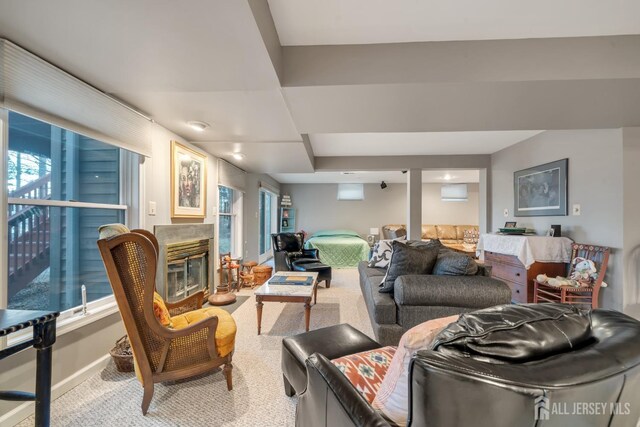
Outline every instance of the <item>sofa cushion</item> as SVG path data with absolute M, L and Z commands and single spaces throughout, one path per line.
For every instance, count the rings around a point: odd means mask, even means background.
M 461 315 L 459 320 L 442 331 L 433 342 L 432 349 L 443 354 L 496 363 L 520 363 L 537 360 L 572 351 L 593 341 L 591 322 L 591 312 L 569 305 L 568 304 L 513 304 L 498 306 Z
M 332 360 L 332 362 L 347 378 L 351 383 L 363 396 L 371 404 L 386 374 L 392 359 L 396 351 L 396 347 L 390 346 L 385 347 L 345 356 Z
M 394 283 L 398 277 L 409 274 L 431 274 L 437 258 L 438 251 L 438 247 L 434 245 L 428 245 L 417 247 L 413 247 L 397 241 L 392 241 L 392 251 L 391 260 L 385 276 L 381 284 L 380 293 L 393 293 Z
M 369 268 L 366 262 L 362 262 L 358 265 L 360 280 L 360 285 L 368 312 L 373 321 L 378 324 L 396 324 L 397 320 L 397 311 L 396 304 L 391 294 L 382 293 L 378 292 L 380 282 L 386 273 L 384 269 Z
M 430 320 L 414 327 L 405 332 L 402 337 L 385 376 L 371 406 L 381 411 L 389 418 L 400 426 L 406 425 L 408 412 L 409 386 L 408 374 L 410 362 L 414 352 L 418 350 L 428 348 L 437 334 L 448 325 L 458 319 L 459 314 L 447 317 Z
M 452 225 L 436 225 L 437 234 L 439 239 L 444 241 L 445 240 L 449 241 L 452 240 L 457 240 L 457 235 L 456 226 Z
M 434 266 L 433 273 L 435 275 L 453 275 L 457 276 L 474 275 L 478 272 L 478 265 L 474 259 L 467 255 L 448 249 L 441 249 L 438 254 L 437 260 Z
M 474 308 L 484 308 L 500 304 L 505 304 L 511 302 L 511 292 L 508 286 L 499 280 L 483 276 L 447 276 L 425 275 L 405 275 L 398 278 L 394 286 L 394 299 L 399 306 L 405 305 L 424 306 L 448 306 Z
M 438 239 L 438 234 L 435 225 L 422 225 L 421 230 L 421 235 L 422 239 Z

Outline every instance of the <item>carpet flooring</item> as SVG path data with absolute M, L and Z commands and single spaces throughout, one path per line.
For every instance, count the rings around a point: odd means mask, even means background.
M 296 303 L 264 303 L 262 327 L 262 335 L 257 335 L 255 300 L 251 290 L 243 290 L 238 295 L 250 297 L 232 312 L 238 327 L 233 364 L 234 391 L 228 392 L 221 371 L 186 381 L 158 384 L 148 414 L 144 417 L 141 412 L 142 388 L 133 374 L 118 373 L 112 362 L 101 372 L 93 376 L 53 402 L 51 414 L 52 426 L 262 426 L 293 426 L 296 399 L 284 396 L 281 368 L 281 342 L 284 337 L 304 332 L 304 306 Z M 373 336 L 365 305 L 358 284 L 357 269 L 342 269 L 333 271 L 334 278 L 329 289 L 319 286 L 317 304 L 311 308 L 311 329 L 348 322 L 368 335 Z M 33 425 L 33 417 L 19 424 L 20 427 Z

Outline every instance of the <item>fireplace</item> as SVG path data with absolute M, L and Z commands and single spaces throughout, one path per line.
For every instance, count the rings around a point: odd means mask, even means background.
M 166 275 L 165 279 L 166 287 L 166 298 L 169 302 L 183 299 L 201 290 L 205 291 L 205 299 L 208 295 L 209 291 L 208 285 L 209 281 L 208 269 L 210 260 L 210 248 L 209 239 L 204 239 L 200 240 L 190 241 L 168 244 L 166 246 Z
M 158 292 L 167 302 L 173 302 L 181 300 L 201 290 L 205 293 L 205 299 L 210 294 L 214 281 L 215 266 L 214 243 L 214 224 L 172 224 L 170 225 L 155 225 L 154 231 L 159 243 L 159 250 L 156 286 Z

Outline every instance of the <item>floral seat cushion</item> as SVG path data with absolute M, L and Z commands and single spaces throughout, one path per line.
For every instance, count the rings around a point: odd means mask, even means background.
M 395 353 L 397 347 L 391 346 L 349 355 L 331 361 L 347 378 L 369 403 L 372 403 L 384 378 Z

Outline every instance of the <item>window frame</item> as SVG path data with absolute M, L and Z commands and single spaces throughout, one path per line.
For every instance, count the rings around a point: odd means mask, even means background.
M 218 218 L 217 224 L 218 232 L 218 236 L 217 251 L 220 255 L 220 216 L 227 216 L 231 218 L 230 248 L 231 256 L 233 259 L 243 258 L 243 242 L 242 238 L 243 234 L 243 224 L 242 220 L 243 204 L 243 192 L 230 187 L 218 184 L 218 190 L 217 194 L 218 202 L 218 210 L 217 208 Z M 232 191 L 231 212 L 221 212 L 220 205 L 220 190 L 222 186 Z
M 106 209 L 124 211 L 125 225 L 131 228 L 136 228 L 144 221 L 141 212 L 142 198 L 144 185 L 143 162 L 144 157 L 139 153 L 129 152 L 139 156 L 140 161 L 136 164 L 134 155 L 128 155 L 122 147 L 103 141 L 92 136 L 85 135 L 52 120 L 47 120 L 14 110 L 17 113 L 68 131 L 91 138 L 119 149 L 120 153 L 120 186 L 119 190 L 120 196 L 119 204 L 112 204 L 72 201 L 13 198 L 8 197 L 7 181 L 8 183 L 7 163 L 9 148 L 9 109 L 4 107 L 0 106 L 0 151 L 4 159 L 0 164 L 0 172 L 2 176 L 2 185 L 0 191 L 0 232 L 6 234 L 8 230 L 8 209 L 11 204 L 71 208 Z M 82 304 L 60 312 L 57 322 L 57 335 L 67 333 L 117 312 L 118 308 L 113 294 L 87 303 L 87 313 L 83 313 Z M 0 271 L 7 272 L 0 275 L 0 308 L 6 309 L 8 305 L 8 238 L 0 246 Z M 32 337 L 32 327 L 3 338 L 0 342 L 0 348 L 26 341 Z M 123 191 L 125 182 L 130 183 L 128 191 Z

